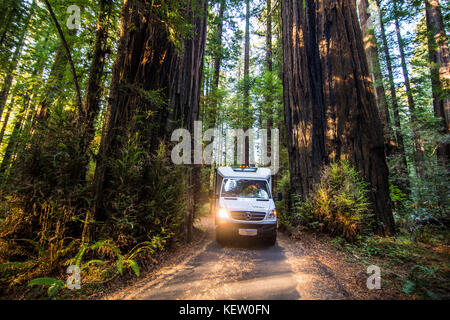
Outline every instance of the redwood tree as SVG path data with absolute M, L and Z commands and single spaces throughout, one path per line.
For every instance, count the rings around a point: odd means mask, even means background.
M 315 0 L 306 0 L 304 9 L 301 1 L 287 0 L 282 2 L 284 65 L 284 94 L 292 183 L 292 187 L 305 198 L 309 194 L 322 166 L 328 162 L 344 159 L 348 160 L 359 170 L 370 185 L 370 196 L 377 223 L 377 232 L 391 235 L 395 230 L 389 193 L 388 172 L 386 160 L 382 123 L 379 116 L 367 61 L 364 51 L 363 40 L 354 2 L 350 0 Z
M 448 41 L 443 24 L 443 19 L 438 0 L 425 0 L 426 8 L 426 20 L 428 32 L 428 46 L 430 61 L 430 66 L 432 85 L 434 113 L 436 117 L 441 119 L 442 133 L 449 134 L 450 98 L 450 56 L 448 46 Z M 437 151 L 439 159 L 443 164 L 448 165 L 450 153 L 450 143 L 443 143 L 438 147 Z
M 375 91 L 376 100 L 381 119 L 384 127 L 385 142 L 389 149 L 392 144 L 391 140 L 393 137 L 392 130 L 390 126 L 390 121 L 389 110 L 385 90 L 383 83 L 383 76 L 381 70 L 376 37 L 371 21 L 371 17 L 369 11 L 369 0 L 358 0 L 358 7 L 362 33 L 363 37 L 364 46 L 370 71 L 373 79 Z M 388 153 L 391 150 L 387 149 Z
M 104 222 L 107 218 L 106 196 L 112 192 L 111 183 L 112 169 L 108 159 L 119 159 L 124 137 L 130 128 L 141 135 L 147 150 L 153 153 L 174 127 L 183 126 L 191 130 L 194 122 L 198 117 L 202 66 L 206 35 L 206 1 L 156 1 L 140 0 L 125 2 L 122 11 L 121 31 L 117 54 L 113 69 L 109 100 L 95 175 L 95 219 Z M 151 115 L 148 119 L 150 125 L 132 127 L 133 118 L 139 114 Z M 189 241 L 193 216 L 192 209 L 185 216 L 186 236 Z M 168 11 L 177 13 L 177 18 L 166 15 Z M 191 183 L 195 179 L 191 176 Z

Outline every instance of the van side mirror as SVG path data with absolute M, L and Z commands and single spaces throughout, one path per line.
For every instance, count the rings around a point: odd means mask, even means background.
M 277 201 L 282 201 L 283 198 L 282 193 L 283 192 L 278 192 L 277 195 Z

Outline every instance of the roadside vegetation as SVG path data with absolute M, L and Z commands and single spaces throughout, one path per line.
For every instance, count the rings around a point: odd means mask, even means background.
M 359 173 L 346 162 L 333 163 L 325 168 L 319 182 L 310 198 L 303 202 L 298 195 L 279 203 L 281 228 L 298 241 L 303 242 L 306 234 L 316 234 L 318 241 L 345 255 L 346 261 L 360 263 L 365 266 L 376 265 L 381 268 L 383 285 L 394 289 L 405 298 L 422 299 L 448 299 L 450 295 L 450 236 L 446 221 L 435 220 L 425 221 L 405 219 L 406 208 L 401 207 L 401 214 L 396 215 L 398 230 L 394 236 L 381 237 L 373 233 L 370 223 L 370 202 L 367 197 L 367 186 L 359 177 Z M 290 200 L 293 207 L 294 215 L 287 214 L 287 208 Z M 281 183 L 282 189 L 287 187 L 282 184 L 289 180 L 283 179 Z M 414 213 L 412 204 L 409 210 Z

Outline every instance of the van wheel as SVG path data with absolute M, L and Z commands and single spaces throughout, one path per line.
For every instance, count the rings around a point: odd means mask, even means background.
M 274 246 L 276 242 L 276 233 L 275 235 L 270 237 L 265 240 L 265 244 L 269 246 Z
M 226 241 L 225 242 L 225 237 L 223 233 L 218 230 L 216 230 L 216 242 L 221 245 L 224 245 Z

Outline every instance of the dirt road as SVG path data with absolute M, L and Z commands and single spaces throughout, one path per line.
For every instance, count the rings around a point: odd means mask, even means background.
M 203 240 L 195 246 L 186 250 L 177 262 L 162 268 L 148 279 L 143 279 L 134 285 L 106 298 L 114 299 L 263 299 L 353 299 L 352 295 L 345 288 L 329 268 L 309 255 L 285 235 L 279 233 L 278 239 L 275 246 L 269 247 L 253 242 L 249 243 L 235 242 L 223 247 L 216 243 L 213 222 L 211 218 L 204 218 L 200 223 L 200 227 L 206 230 Z

